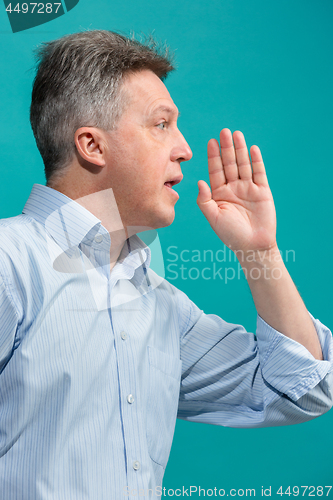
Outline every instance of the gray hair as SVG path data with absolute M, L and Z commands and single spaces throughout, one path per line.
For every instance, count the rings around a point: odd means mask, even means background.
M 145 69 L 151 70 L 162 80 L 174 69 L 168 49 L 159 47 L 151 36 L 143 43 L 137 41 L 107 30 L 92 30 L 65 36 L 59 39 L 41 44 L 35 51 L 37 62 L 37 70 L 33 85 L 30 113 L 30 121 L 37 145 L 44 163 L 46 180 L 49 185 L 49 180 L 60 177 L 73 159 L 75 152 L 74 134 L 77 129 L 83 126 L 97 127 L 106 130 L 114 129 L 126 103 L 121 91 L 121 85 L 126 74 Z

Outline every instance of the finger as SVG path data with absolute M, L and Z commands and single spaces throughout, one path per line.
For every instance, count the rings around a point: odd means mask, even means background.
M 226 182 L 224 173 L 222 163 L 220 152 L 220 148 L 218 143 L 215 139 L 211 139 L 208 143 L 207 149 L 208 159 L 208 166 L 209 176 L 211 188 L 213 192 L 221 186 Z
M 268 182 L 264 165 L 259 147 L 254 145 L 255 146 L 251 146 L 250 151 L 252 162 L 253 178 L 253 182 L 258 185 L 268 185 Z
M 200 180 L 198 183 L 199 193 L 197 199 L 197 203 L 202 212 L 209 222 L 213 225 L 216 218 L 218 214 L 218 208 L 216 202 L 212 199 L 211 192 L 209 187 L 205 181 Z
M 239 179 L 238 169 L 237 167 L 235 151 L 231 133 L 229 129 L 226 128 L 221 131 L 220 136 L 221 151 L 222 163 L 225 175 L 226 181 L 231 182 Z
M 239 131 L 234 131 L 233 137 L 235 148 L 236 160 L 239 174 L 239 178 L 243 180 L 252 180 L 252 171 L 251 164 L 248 151 L 243 133 Z

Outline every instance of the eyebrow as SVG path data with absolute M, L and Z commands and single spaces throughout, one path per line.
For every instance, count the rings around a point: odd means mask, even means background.
M 178 119 L 180 115 L 180 112 L 175 110 L 175 109 L 165 105 L 160 105 L 151 112 L 152 115 L 154 115 L 160 111 L 162 111 L 166 112 L 170 114 L 177 115 Z

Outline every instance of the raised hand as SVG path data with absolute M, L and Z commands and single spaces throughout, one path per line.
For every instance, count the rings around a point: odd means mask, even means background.
M 220 134 L 221 152 L 218 142 L 212 138 L 208 143 L 208 166 L 211 190 L 206 182 L 201 180 L 198 182 L 199 192 L 197 200 L 198 205 L 213 229 L 222 241 L 232 250 L 255 251 L 262 251 L 276 247 L 276 219 L 274 203 L 267 179 L 265 169 L 260 150 L 257 146 L 252 146 L 250 150 L 252 167 L 244 136 L 240 131 L 234 132 L 233 137 L 229 129 L 223 129 Z

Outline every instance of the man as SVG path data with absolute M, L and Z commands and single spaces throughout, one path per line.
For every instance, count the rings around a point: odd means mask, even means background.
M 208 142 L 208 160 L 211 190 L 204 181 L 199 181 L 198 205 L 221 240 L 236 253 L 247 277 L 258 313 L 257 339 L 238 325 L 228 324 L 216 315 L 205 315 L 181 292 L 150 270 L 150 250 L 135 234 L 147 228 L 155 229 L 172 224 L 177 194 L 172 187 L 182 180 L 181 162 L 190 160 L 192 152 L 177 126 L 178 111 L 162 80 L 172 68 L 169 59 L 154 49 L 108 31 L 93 31 L 70 35 L 44 45 L 39 51 L 40 61 L 32 92 L 31 123 L 45 166 L 47 186 L 35 185 L 21 215 L 1 221 L 0 294 L 1 319 L 0 346 L 1 379 L 0 390 L 0 482 L 3 499 L 110 500 L 132 495 L 158 497 L 172 441 L 176 416 L 189 420 L 236 427 L 253 427 L 294 424 L 315 418 L 332 407 L 332 334 L 308 313 L 282 261 L 276 243 L 274 206 L 259 148 L 251 146 L 252 169 L 243 134 L 223 129 L 220 136 L 221 150 L 216 140 Z

